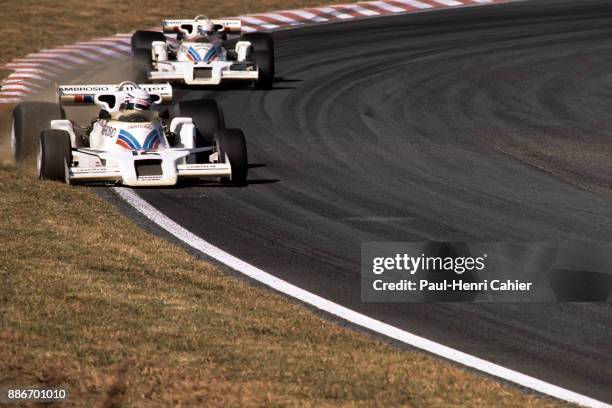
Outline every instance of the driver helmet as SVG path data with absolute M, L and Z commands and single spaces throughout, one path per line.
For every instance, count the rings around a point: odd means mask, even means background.
M 126 92 L 126 97 L 122 106 L 122 109 L 127 110 L 149 110 L 152 104 L 152 99 L 150 93 L 143 89 L 137 88 Z
M 209 20 L 208 19 L 204 20 L 198 21 L 197 31 L 200 36 L 211 36 L 215 33 L 215 29 L 214 24 Z

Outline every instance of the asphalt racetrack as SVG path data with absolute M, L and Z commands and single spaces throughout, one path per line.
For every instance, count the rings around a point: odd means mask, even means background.
M 338 23 L 274 32 L 278 77 L 273 90 L 176 91 L 181 98 L 215 97 L 223 107 L 228 126 L 241 128 L 246 132 L 251 166 L 248 187 L 236 188 L 205 184 L 166 189 L 137 189 L 138 194 L 172 219 L 222 249 L 270 273 L 328 299 L 411 332 L 601 401 L 612 403 L 612 308 L 605 304 L 362 303 L 360 299 L 360 243 L 371 241 L 560 241 L 580 238 L 612 241 L 612 195 L 605 193 L 612 180 L 609 151 L 612 138 L 612 3 L 607 1 L 535 1 Z M 124 80 L 117 72 L 127 72 L 128 63 L 91 76 L 97 79 Z

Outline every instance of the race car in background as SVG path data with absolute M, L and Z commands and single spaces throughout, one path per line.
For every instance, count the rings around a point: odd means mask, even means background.
M 233 81 L 241 81 L 254 84 L 258 89 L 271 89 L 275 72 L 274 49 L 273 40 L 270 34 L 257 32 L 241 34 L 241 20 L 234 19 L 211 20 L 204 16 L 198 16 L 193 19 L 166 20 L 162 22 L 163 32 L 137 31 L 131 37 L 133 80 L 145 82 L 168 82 L 174 84 L 199 85 L 219 85 L 224 82 Z M 227 41 L 227 35 L 240 35 L 240 39 L 230 47 L 233 42 Z
M 169 84 L 138 84 L 131 82 L 124 82 L 118 85 L 64 85 L 58 87 L 59 103 L 23 102 L 14 109 L 11 135 L 13 155 L 19 160 L 38 149 L 37 167 L 39 178 L 75 183 L 107 182 L 132 186 L 173 186 L 183 177 L 217 179 L 239 185 L 245 182 L 247 174 L 247 154 L 244 134 L 239 129 L 226 129 L 222 112 L 214 100 L 208 99 L 182 101 L 162 113 L 149 107 L 153 105 L 171 104 L 173 91 Z M 101 107 L 100 113 L 86 126 L 80 126 L 73 121 L 67 120 L 63 106 L 95 106 Z

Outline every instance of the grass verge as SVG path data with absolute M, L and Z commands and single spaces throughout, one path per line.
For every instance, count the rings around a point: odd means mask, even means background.
M 554 406 L 558 403 L 532 395 L 418 353 L 403 351 L 325 321 L 286 299 L 223 275 L 211 265 L 193 258 L 184 251 L 143 231 L 86 188 L 35 181 L 31 169 L 0 166 L 0 357 L 0 386 L 67 387 L 70 397 L 63 406 L 397 406 L 481 406 L 516 407 Z M 139 0 L 122 3 L 105 0 L 93 4 L 71 1 L 0 1 L 0 8 L 12 11 L 3 20 L 1 62 L 47 47 L 157 24 L 163 16 L 193 16 L 205 10 L 216 16 L 319 4 L 325 1 L 226 1 L 219 3 L 190 1 L 154 3 Z

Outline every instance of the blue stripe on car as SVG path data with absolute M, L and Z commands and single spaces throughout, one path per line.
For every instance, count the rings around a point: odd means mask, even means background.
M 220 47 L 217 45 L 212 47 L 211 47 L 205 55 L 203 60 L 208 62 L 209 61 L 218 53 Z
M 194 48 L 190 46 L 188 50 L 188 53 L 193 57 L 195 61 L 201 61 L 200 55 L 198 53 Z
M 122 129 L 119 133 L 118 138 L 119 138 L 128 144 L 132 149 L 137 150 L 141 149 L 141 146 L 139 142 L 128 132 Z
M 152 148 L 156 140 L 158 139 L 159 135 L 157 129 L 153 129 L 146 138 L 143 147 L 145 150 L 150 149 Z

